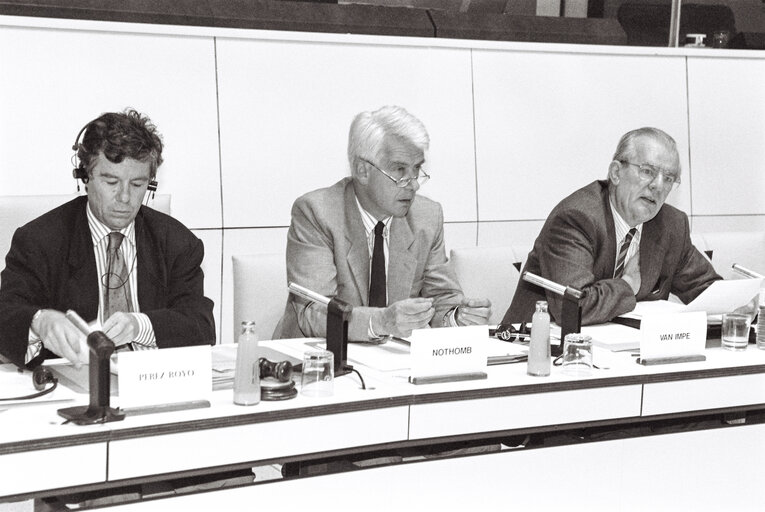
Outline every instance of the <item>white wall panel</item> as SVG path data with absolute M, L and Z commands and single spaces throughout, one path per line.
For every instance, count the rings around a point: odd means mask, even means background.
M 475 247 L 477 244 L 477 223 L 473 222 L 467 223 L 444 223 L 444 230 L 445 246 L 447 258 L 451 249 L 469 247 Z
M 478 178 L 479 220 L 544 219 L 555 204 L 575 190 L 596 179 L 603 179 L 620 136 L 629 130 L 643 126 L 654 126 L 663 129 L 677 140 L 682 169 L 688 174 L 687 118 L 684 59 L 679 57 L 571 54 L 480 51 L 476 50 L 474 56 L 476 147 Z M 670 196 L 669 202 L 687 211 L 689 203 L 688 188 L 682 187 Z
M 173 196 L 173 214 L 190 227 L 208 227 L 220 224 L 220 199 L 214 57 L 212 38 L 202 38 L 2 27 L 0 34 L 0 143 L 0 188 L 1 194 L 62 194 L 76 191 L 71 172 L 72 145 L 81 127 L 104 112 L 121 110 L 129 106 L 149 115 L 163 136 L 166 148 L 163 154 L 165 161 L 158 174 L 161 192 Z
M 221 137 L 225 227 L 289 225 L 291 203 L 302 193 L 331 184 L 349 173 L 346 154 L 349 125 L 357 113 L 390 104 L 403 106 L 424 122 L 432 138 L 428 166 L 433 178 L 421 192 L 443 203 L 447 220 L 470 221 L 476 218 L 470 67 L 469 50 L 416 47 L 400 47 L 219 39 L 217 45 L 220 98 Z
M 691 162 L 693 170 L 693 213 L 709 215 L 734 214 L 765 214 L 765 112 L 765 59 L 703 59 L 690 57 L 688 61 L 688 81 L 691 130 Z
M 708 217 L 702 216 L 696 216 L 692 218 L 692 230 L 697 233 L 712 232 L 741 231 L 765 231 L 765 214 L 758 216 L 712 216 Z

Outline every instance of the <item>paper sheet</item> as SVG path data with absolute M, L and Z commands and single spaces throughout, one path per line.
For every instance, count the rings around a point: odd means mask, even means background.
M 691 312 L 702 311 L 706 313 L 708 317 L 714 320 L 716 315 L 729 313 L 751 302 L 753 298 L 757 296 L 763 279 L 733 279 L 731 280 L 719 280 L 714 282 L 693 301 L 686 305 L 680 303 L 663 300 L 638 302 L 634 310 L 620 316 L 624 318 L 639 319 L 648 314 L 682 312 Z
M 613 351 L 639 349 L 641 337 L 640 330 L 619 324 L 607 323 L 582 327 L 582 333 L 591 336 L 594 345 Z

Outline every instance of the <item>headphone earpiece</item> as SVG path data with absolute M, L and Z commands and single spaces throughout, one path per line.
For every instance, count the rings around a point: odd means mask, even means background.
M 37 366 L 33 371 L 32 378 L 34 387 L 38 391 L 43 391 L 45 388 L 47 383 L 54 383 L 54 388 L 58 381 L 57 379 L 49 368 L 42 366 Z
M 292 365 L 289 361 L 273 362 L 265 358 L 259 358 L 260 379 L 271 377 L 280 382 L 287 382 L 291 380 L 293 368 Z
M 72 148 L 74 152 L 72 159 L 74 166 L 72 173 L 74 180 L 81 180 L 84 184 L 88 183 L 89 179 L 87 171 L 83 166 L 82 162 L 79 161 L 78 156 L 80 138 L 93 121 L 92 121 L 81 128 L 81 129 L 78 133 Z M 78 193 L 79 191 L 79 184 L 77 184 Z

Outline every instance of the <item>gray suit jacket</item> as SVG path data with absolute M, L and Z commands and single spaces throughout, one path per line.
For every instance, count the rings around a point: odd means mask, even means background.
M 345 178 L 331 187 L 313 191 L 297 199 L 293 206 L 286 253 L 288 280 L 330 297 L 338 297 L 354 307 L 349 323 L 349 341 L 367 341 L 369 320 L 375 308 L 367 307 L 368 302 L 370 265 L 367 238 L 356 202 L 351 178 Z M 463 296 L 455 275 L 448 265 L 444 247 L 442 209 L 438 203 L 418 195 L 413 202 L 407 215 L 402 218 L 393 218 L 390 225 L 387 284 L 388 304 L 412 297 L 429 297 L 435 299 L 436 314 L 431 322 L 432 326 L 441 326 L 445 313 L 462 301 Z M 274 332 L 274 338 L 326 337 L 326 308 L 290 294 L 283 316 Z
M 582 324 L 593 324 L 605 322 L 634 309 L 636 301 L 667 299 L 672 292 L 686 303 L 691 301 L 715 280 L 721 279 L 710 264 L 691 243 L 688 219 L 684 213 L 665 203 L 654 218 L 643 224 L 639 251 L 640 259 L 641 286 L 636 296 L 625 280 L 613 277 L 616 254 L 615 227 L 608 196 L 608 185 L 606 181 L 595 181 L 561 201 L 551 212 L 535 242 L 524 269 L 553 281 L 585 291 L 586 295 L 582 302 Z M 531 320 L 536 300 L 548 300 L 553 318 L 560 318 L 562 299 L 557 295 L 521 280 L 502 323 L 514 323 Z

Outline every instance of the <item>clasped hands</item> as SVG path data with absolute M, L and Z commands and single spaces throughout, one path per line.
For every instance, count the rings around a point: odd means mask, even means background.
M 378 335 L 387 335 L 399 337 L 409 337 L 413 330 L 427 327 L 436 312 L 431 298 L 409 298 L 394 303 L 375 312 L 372 317 L 372 328 Z M 491 310 L 491 302 L 487 299 L 472 299 L 464 298 L 454 315 L 458 325 L 462 326 L 471 325 L 487 325 Z
M 86 336 L 67 319 L 64 313 L 55 310 L 45 309 L 33 320 L 32 329 L 42 341 L 44 347 L 61 357 L 65 358 L 77 366 L 88 362 L 87 346 L 85 342 Z M 127 313 L 117 312 L 105 321 L 101 330 L 118 346 L 132 342 L 138 333 L 138 322 L 134 316 Z

